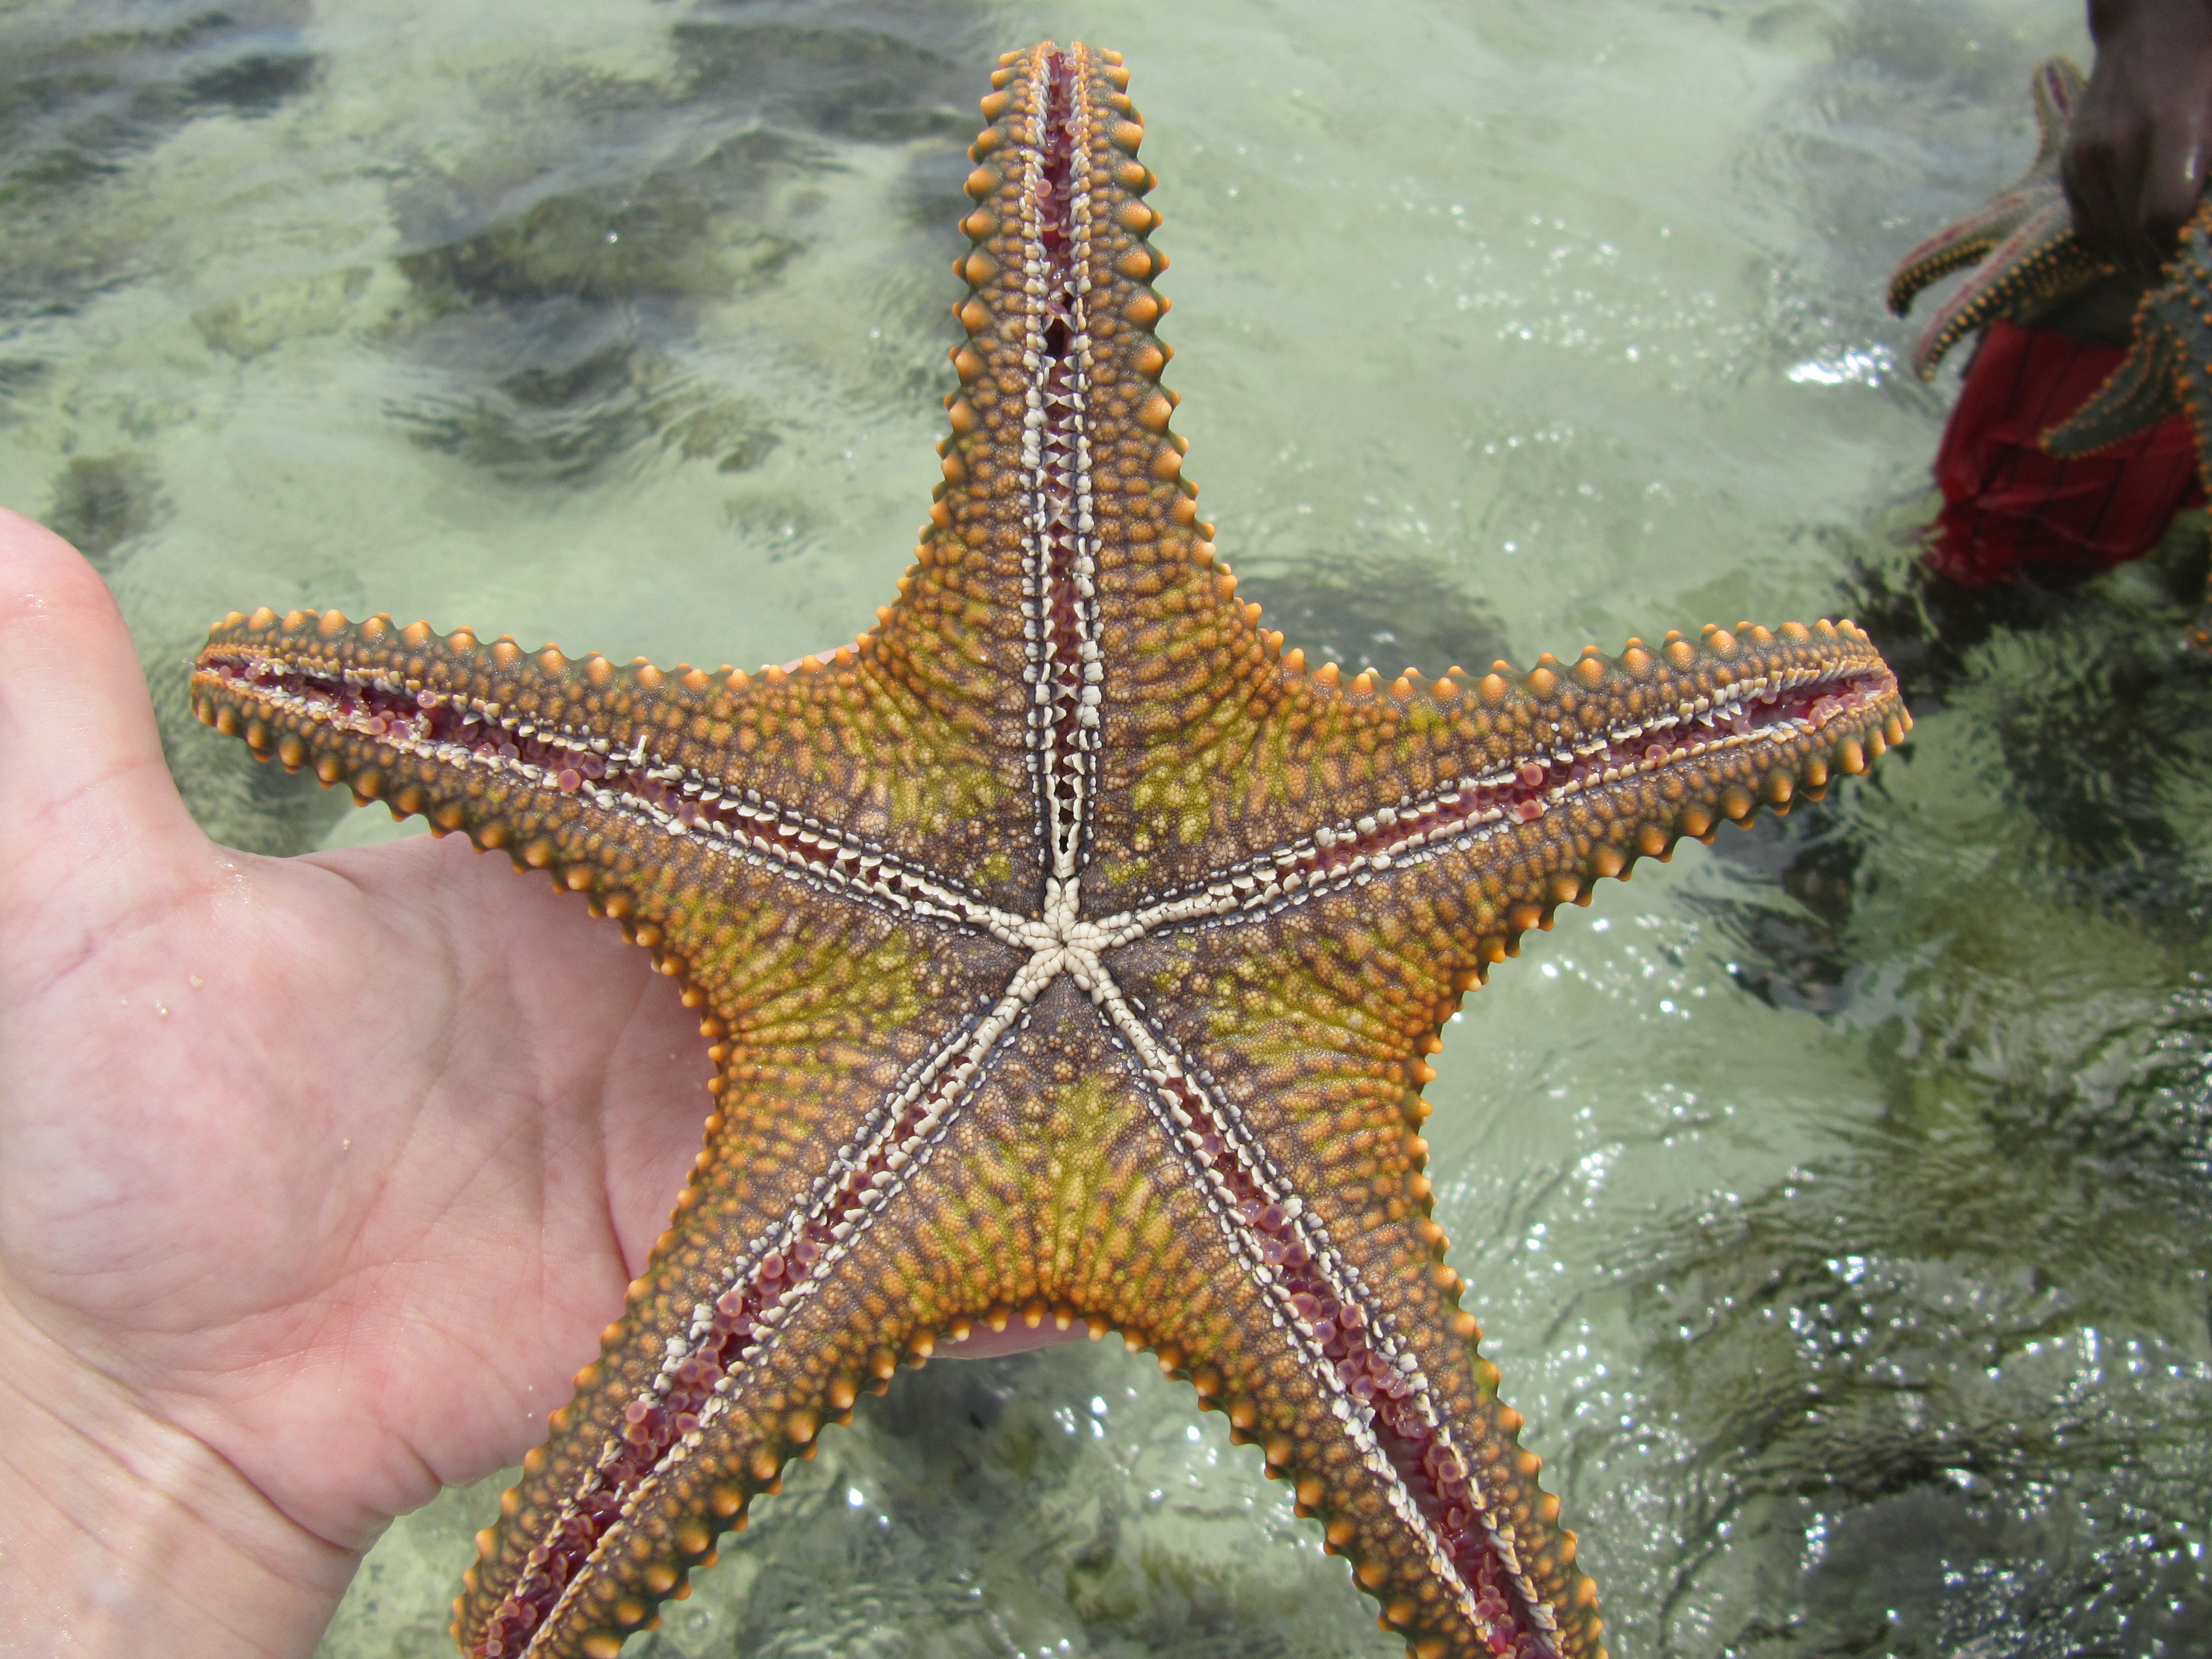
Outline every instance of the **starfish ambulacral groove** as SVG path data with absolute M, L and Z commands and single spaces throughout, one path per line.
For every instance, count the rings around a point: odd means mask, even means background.
M 454 1633 L 471 1656 L 614 1655 L 828 1423 L 945 1338 L 1084 1322 L 1149 1348 L 1264 1454 L 1415 1654 L 1602 1659 L 1595 1591 L 1518 1437 L 1431 1214 L 1419 1093 L 1443 1020 L 1522 932 L 1633 861 L 1863 767 L 1910 725 L 1890 672 L 1851 623 L 1722 629 L 1532 668 L 1348 681 L 1261 630 L 1199 519 L 1163 387 L 1150 174 L 1119 55 L 1047 45 L 1000 59 L 975 144 L 945 477 L 913 562 L 872 632 L 789 672 L 662 671 L 330 613 L 233 615 L 212 632 L 192 683 L 200 716 L 277 759 L 544 870 L 657 951 L 714 1043 L 706 1146 L 665 1235 L 466 1573 Z
M 1950 349 L 1998 317 L 2028 324 L 2118 273 L 2115 266 L 2091 253 L 2076 240 L 2059 169 L 2075 107 L 2085 84 L 2078 68 L 2062 56 L 2040 64 L 2030 79 L 2039 134 L 2036 156 L 2021 177 L 1976 210 L 1917 245 L 1905 256 L 1891 277 L 1887 295 L 1889 310 L 1901 318 L 1922 289 L 1961 267 L 1976 268 L 1935 313 L 1912 348 L 1911 363 L 1923 380 L 1930 379 Z

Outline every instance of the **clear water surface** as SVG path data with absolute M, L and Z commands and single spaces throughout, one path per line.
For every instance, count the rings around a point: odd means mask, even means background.
M 994 54 L 1051 33 L 1125 50 L 1159 175 L 1182 429 L 1224 553 L 1309 655 L 1427 670 L 1703 623 L 1856 613 L 1905 669 L 1919 733 L 1872 781 L 1608 889 L 1529 945 L 1452 1026 L 1432 1097 L 1437 1206 L 1484 1326 L 1601 1582 L 1617 1656 L 2131 1656 L 2212 1651 L 2207 1227 L 2212 1048 L 2212 681 L 2171 650 L 2205 558 L 2199 522 L 2147 562 L 2071 592 L 1962 602 L 1915 582 L 1911 539 L 1948 391 L 1902 378 L 1879 283 L 1899 250 L 2026 163 L 2030 64 L 2054 49 L 2087 55 L 2077 0 L 1139 0 L 1048 7 L 1020 0 L 0 0 L 0 497 L 65 530 L 100 562 L 134 627 L 185 792 L 215 834 L 266 852 L 368 839 L 392 828 L 201 732 L 183 708 L 184 663 L 205 623 L 235 605 L 383 610 L 624 657 L 756 664 L 851 637 L 903 566 L 933 476 L 965 144 Z M 639 1655 L 1380 1656 L 1400 1650 L 1219 1419 L 1112 1343 L 913 1375 L 824 1443 Z M 401 1521 L 374 1553 L 325 1646 L 330 1659 L 444 1653 L 447 1601 L 495 1481 Z

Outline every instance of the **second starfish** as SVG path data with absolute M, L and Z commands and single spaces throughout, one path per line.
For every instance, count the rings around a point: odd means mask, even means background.
M 945 479 L 912 562 L 872 632 L 788 672 L 654 669 L 325 612 L 234 614 L 211 635 L 192 684 L 198 713 L 255 749 L 546 872 L 657 951 L 715 1045 L 706 1145 L 670 1227 L 467 1572 L 455 1634 L 471 1656 L 614 1656 L 828 1424 L 944 1340 L 1084 1322 L 1146 1347 L 1255 1443 L 1419 1658 L 1603 1659 L 1595 1597 L 1446 1261 L 1419 1135 L 1442 1023 L 1524 931 L 1643 857 L 1862 769 L 1909 724 L 1888 669 L 1851 623 L 1717 629 L 1564 662 L 1346 681 L 1260 628 L 1200 519 L 1170 422 L 1143 135 L 1118 54 L 1045 46 L 1001 58 L 975 147 Z

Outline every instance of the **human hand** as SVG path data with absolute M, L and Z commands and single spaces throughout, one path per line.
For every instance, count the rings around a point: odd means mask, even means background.
M 2182 228 L 2195 211 L 2212 161 L 2212 0 L 2091 0 L 2088 17 L 2098 54 L 2062 161 L 2063 178 L 2077 235 L 2086 246 L 2139 278 L 2152 277 L 2172 252 Z
M 536 1441 L 642 1266 L 699 1144 L 709 1066 L 692 1017 L 616 929 L 457 837 L 272 860 L 216 847 L 188 818 L 167 772 L 132 647 L 103 583 L 58 538 L 0 511 L 0 1652 L 121 1650 L 158 1633 L 164 1655 L 307 1652 L 367 1545 L 390 1517 L 515 1459 Z

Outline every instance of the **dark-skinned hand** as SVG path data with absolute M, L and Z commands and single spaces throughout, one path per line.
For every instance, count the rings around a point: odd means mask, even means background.
M 2095 66 L 2079 107 L 2061 167 L 2078 237 L 2093 251 L 2115 261 L 2131 276 L 2147 281 L 2172 254 L 2182 228 L 2195 211 L 2212 161 L 2212 0 L 2090 0 L 2089 27 L 2097 47 Z

